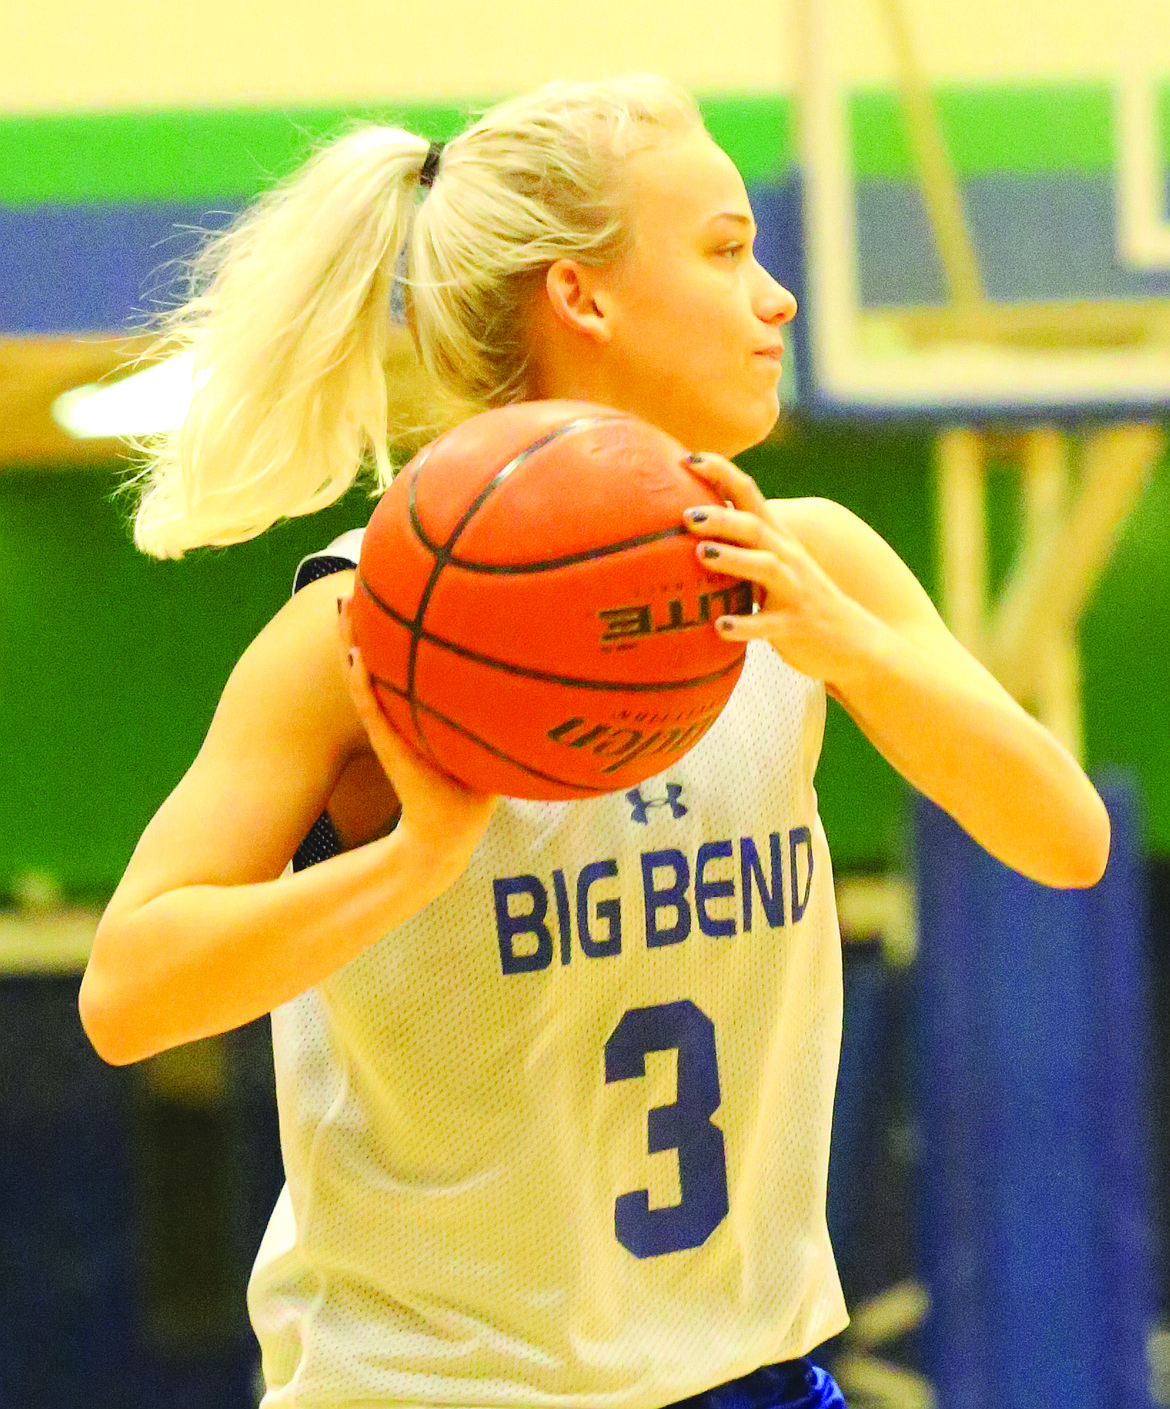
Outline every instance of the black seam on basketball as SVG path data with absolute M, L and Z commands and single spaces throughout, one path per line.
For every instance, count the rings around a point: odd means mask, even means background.
M 380 609 L 398 623 L 412 630 L 412 649 L 422 640 L 462 657 L 514 676 L 580 688 L 614 692 L 649 693 L 672 690 L 705 684 L 719 680 L 742 663 L 746 650 L 726 666 L 705 675 L 678 680 L 649 682 L 603 681 L 573 677 L 516 665 L 481 653 L 422 630 L 414 631 L 415 623 L 404 617 L 378 596 L 362 576 L 361 586 Z M 405 691 L 392 687 L 413 705 L 415 701 L 412 687 Z
M 407 688 L 409 705 L 416 730 L 422 736 L 417 717 L 417 704 L 414 691 L 414 681 L 418 646 L 424 616 L 439 575 L 448 562 L 455 542 L 474 515 L 498 485 L 539 450 L 556 439 L 570 432 L 624 418 L 620 416 L 593 416 L 579 417 L 555 428 L 529 445 L 493 476 L 464 512 L 445 544 L 434 550 L 435 560 L 419 601 L 415 620 L 411 627 L 411 642 L 408 660 Z M 411 479 L 408 495 L 408 505 L 413 527 L 417 525 L 416 493 L 422 466 L 421 462 Z
M 441 548 L 431 542 L 422 530 L 421 523 L 417 521 L 414 503 L 417 480 L 423 466 L 440 443 L 444 441 L 451 432 L 447 431 L 428 444 L 419 454 L 411 476 L 408 491 L 408 508 L 412 522 L 421 540 L 437 559 Z M 413 697 L 407 696 L 415 731 L 427 756 L 435 766 L 442 767 L 421 730 Z M 412 634 L 411 646 L 408 661 L 408 681 L 413 678 L 414 657 L 417 647 L 413 623 L 405 622 Z M 369 592 L 368 584 L 363 584 Z
M 491 744 L 462 725 L 424 702 L 418 701 L 418 707 L 442 722 L 497 757 L 513 765 L 528 774 L 560 786 L 572 788 L 590 796 L 599 796 L 613 790 L 582 784 L 543 772 L 517 759 Z M 373 683 L 381 685 L 401 698 L 407 699 L 406 692 L 381 677 L 372 677 Z
M 628 419 L 626 415 L 620 413 L 581 418 L 567 423 L 531 445 L 498 473 L 483 489 L 467 510 L 445 545 L 436 544 L 425 531 L 417 510 L 416 497 L 419 474 L 426 459 L 438 444 L 437 440 L 427 447 L 415 468 L 408 491 L 408 511 L 413 530 L 422 544 L 435 555 L 449 549 L 474 514 L 496 486 L 501 478 L 515 468 L 534 451 L 565 432 L 593 425 Z M 447 432 L 439 440 L 446 439 Z
M 432 541 L 423 528 L 417 511 L 415 499 L 418 474 L 438 440 L 425 448 L 414 468 L 408 490 L 408 511 L 412 527 L 420 542 L 436 557 L 442 548 Z
M 451 555 L 448 559 L 448 564 L 476 573 L 494 575 L 520 575 L 543 572 L 592 560 L 658 541 L 689 534 L 685 526 L 679 525 L 654 531 L 629 539 L 570 554 L 554 559 L 522 564 L 490 564 L 461 559 Z
M 422 633 L 422 638 L 435 645 L 457 655 L 516 677 L 567 686 L 606 692 L 639 693 L 652 693 L 670 691 L 712 683 L 722 678 L 742 665 L 742 657 L 738 657 L 726 666 L 708 674 L 679 680 L 648 682 L 614 681 L 599 681 L 568 676 L 519 666 L 484 655 L 427 633 Z
M 368 582 L 361 573 L 359 567 L 359 574 L 358 581 L 360 586 L 384 614 L 413 632 L 415 621 L 404 616 L 381 598 L 370 586 Z M 405 697 L 409 697 L 406 691 L 400 691 Z
M 419 472 L 435 449 L 444 441 L 451 432 L 447 431 L 439 435 L 421 450 L 414 460 L 408 492 L 408 503 L 410 507 L 412 523 L 416 517 L 413 510 L 415 486 Z M 413 704 L 411 702 L 411 714 L 416 733 L 428 758 L 437 767 L 442 767 L 421 731 Z M 421 530 L 421 524 L 414 524 L 425 546 L 433 553 L 437 553 L 438 549 Z M 367 584 L 361 576 L 359 567 L 358 581 L 370 596 L 374 597 Z M 405 621 L 395 613 L 391 613 L 397 619 L 413 631 L 412 623 Z M 379 601 L 378 605 L 385 610 L 389 610 L 386 604 Z M 412 658 L 415 646 L 412 638 Z

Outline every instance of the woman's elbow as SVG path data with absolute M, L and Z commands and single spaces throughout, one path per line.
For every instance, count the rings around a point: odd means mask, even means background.
M 119 1033 L 118 1024 L 111 1024 L 108 1014 L 110 1005 L 100 1002 L 98 976 L 91 960 L 82 979 L 78 996 L 78 1011 L 82 1029 L 97 1055 L 106 1063 L 113 1066 L 127 1065 L 138 1058 L 127 1054 L 120 1048 L 117 1040 Z
M 1088 888 L 1097 884 L 1105 874 L 1111 850 L 1111 823 L 1107 809 L 1096 790 L 1092 788 L 1092 796 L 1087 818 L 1076 830 L 1076 847 L 1071 847 L 1068 854 L 1068 864 L 1071 875 L 1063 884 L 1069 888 Z

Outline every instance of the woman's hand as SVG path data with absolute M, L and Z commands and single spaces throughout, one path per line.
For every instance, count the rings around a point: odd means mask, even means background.
M 475 792 L 432 765 L 392 727 L 376 698 L 360 649 L 354 646 L 350 613 L 351 597 L 338 598 L 340 649 L 352 699 L 373 751 L 393 787 L 403 810 L 398 826 L 410 830 L 416 840 L 435 853 L 465 866 L 491 819 L 499 796 Z
M 837 576 L 851 585 L 847 593 L 784 525 L 748 475 L 717 455 L 708 455 L 691 467 L 730 507 L 700 509 L 708 518 L 687 526 L 705 542 L 716 540 L 717 558 L 699 558 L 756 584 L 760 609 L 720 633 L 728 639 L 759 637 L 770 640 L 782 657 L 802 673 L 822 679 L 878 751 L 913 786 L 949 814 L 994 857 L 1038 882 L 1055 887 L 1090 887 L 1102 876 L 1110 852 L 1110 821 L 1103 803 L 1075 760 L 950 634 L 918 582 L 888 545 L 846 511 L 821 519 L 822 541 L 828 543 Z
M 869 612 L 839 588 L 792 533 L 780 525 L 752 477 L 721 456 L 705 452 L 696 462 L 685 461 L 686 467 L 706 481 L 730 507 L 697 506 L 684 514 L 685 525 L 699 540 L 696 551 L 703 565 L 753 582 L 756 610 L 752 615 L 722 617 L 715 623 L 720 635 L 727 640 L 767 639 L 786 662 L 808 677 L 822 680 L 832 694 L 849 678 L 859 656 L 858 644 L 875 623 Z

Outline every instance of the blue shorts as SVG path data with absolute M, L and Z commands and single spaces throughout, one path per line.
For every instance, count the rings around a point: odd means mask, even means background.
M 842 1392 L 830 1375 L 805 1357 L 761 1367 L 744 1376 L 668 1406 L 664 1409 L 848 1409 Z

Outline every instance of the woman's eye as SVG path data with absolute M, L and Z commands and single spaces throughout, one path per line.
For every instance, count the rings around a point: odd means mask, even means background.
M 736 253 L 745 247 L 741 244 L 737 244 L 719 251 L 723 254 Z

